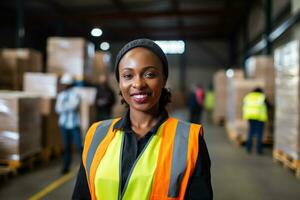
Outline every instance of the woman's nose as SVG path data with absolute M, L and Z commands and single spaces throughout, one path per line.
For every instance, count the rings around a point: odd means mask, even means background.
M 134 85 L 134 88 L 140 89 L 145 87 L 146 84 L 144 79 L 142 78 L 144 77 L 136 77 L 134 80 L 133 87 Z

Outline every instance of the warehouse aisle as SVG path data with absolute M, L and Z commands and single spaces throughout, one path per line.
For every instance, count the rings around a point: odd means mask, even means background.
M 222 127 L 213 126 L 209 124 L 204 124 L 205 136 L 212 162 L 212 181 L 216 200 L 280 200 L 284 199 L 295 200 L 299 199 L 300 195 L 300 180 L 297 180 L 293 173 L 288 170 L 284 170 L 282 166 L 273 163 L 271 155 L 272 151 L 270 147 L 262 157 L 254 154 L 250 155 L 246 154 L 244 150 L 230 142 L 227 137 Z M 59 173 L 61 165 L 61 160 L 59 159 L 46 166 L 40 167 L 31 171 L 27 171 L 0 184 L 0 197 L 7 199 L 27 199 L 35 195 L 44 193 L 43 199 L 70 199 L 75 182 L 75 176 L 77 168 L 80 159 L 76 159 L 74 163 L 73 173 L 62 177 Z M 182 119 L 187 119 L 187 112 L 184 110 L 180 110 L 171 114 Z M 51 187 L 56 188 L 51 191 Z

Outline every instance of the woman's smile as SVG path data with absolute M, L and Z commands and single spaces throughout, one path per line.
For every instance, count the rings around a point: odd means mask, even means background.
M 151 95 L 151 93 L 141 92 L 137 92 L 130 95 L 132 97 L 133 101 L 134 101 L 139 104 L 142 104 L 147 103 L 147 102 L 149 99 Z

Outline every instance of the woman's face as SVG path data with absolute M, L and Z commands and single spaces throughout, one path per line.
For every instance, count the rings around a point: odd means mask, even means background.
M 153 53 L 149 50 L 145 48 L 134 48 L 126 53 L 121 60 L 119 64 L 119 87 L 123 97 L 129 106 L 131 110 L 143 111 L 144 112 L 158 111 L 159 105 L 159 101 L 161 94 L 162 89 L 165 85 L 164 75 L 162 69 L 163 69 L 162 64 L 159 58 Z

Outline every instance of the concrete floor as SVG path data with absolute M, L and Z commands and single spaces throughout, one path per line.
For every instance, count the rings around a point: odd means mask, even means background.
M 237 146 L 229 141 L 223 128 L 214 126 L 207 123 L 204 126 L 206 142 L 209 150 L 212 162 L 212 181 L 214 192 L 214 199 L 219 200 L 280 200 L 284 199 L 293 200 L 300 200 L 300 180 L 297 180 L 293 172 L 286 170 L 278 164 L 273 163 L 272 158 L 272 148 L 267 148 L 263 156 L 259 156 L 255 154 L 250 155 L 246 154 L 243 148 Z M 1 179 L 0 188 L 0 199 L 14 199 L 18 200 L 27 199 L 35 195 L 42 190 L 49 189 L 49 185 L 62 177 L 59 173 L 61 166 L 61 159 L 57 159 L 46 165 L 36 167 L 32 170 L 25 170 L 16 176 L 5 180 Z M 64 199 L 70 199 L 75 182 L 75 176 L 79 161 L 78 156 L 73 163 L 73 171 L 72 178 L 45 195 L 41 199 L 57 200 Z M 172 115 L 182 119 L 187 119 L 187 111 L 178 111 L 172 114 Z

